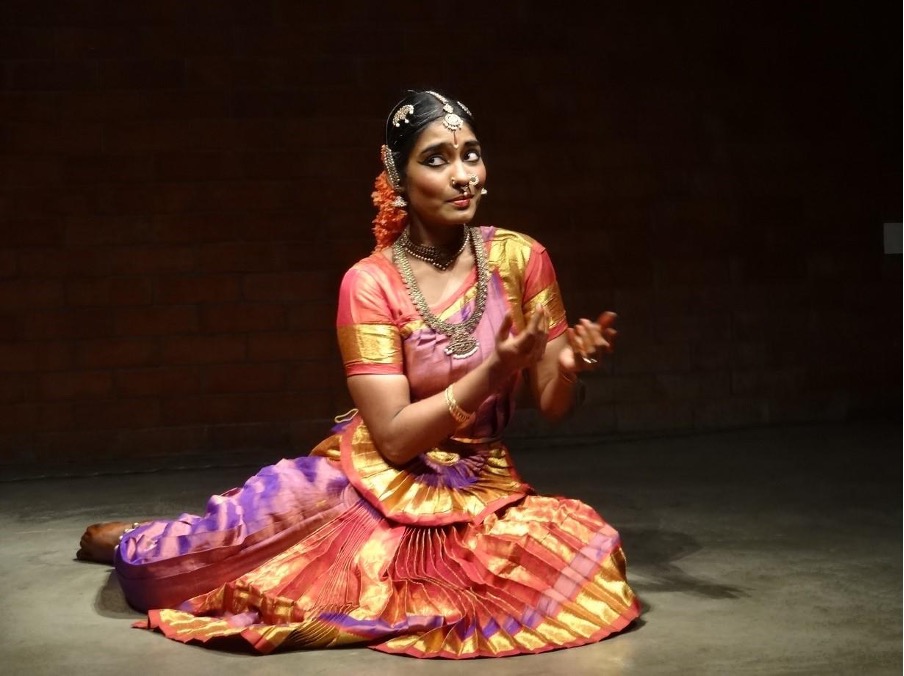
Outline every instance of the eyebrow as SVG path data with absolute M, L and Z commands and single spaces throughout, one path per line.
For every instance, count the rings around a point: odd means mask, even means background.
M 451 143 L 447 141 L 442 141 L 426 147 L 422 149 L 418 156 L 420 157 L 445 149 L 451 148 L 453 147 Z M 473 139 L 461 144 L 461 147 L 466 148 L 480 147 L 479 140 Z

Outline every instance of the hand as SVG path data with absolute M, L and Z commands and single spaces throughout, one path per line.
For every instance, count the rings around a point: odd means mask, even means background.
M 539 362 L 545 352 L 548 338 L 549 322 L 549 316 L 547 310 L 541 306 L 531 317 L 523 331 L 516 334 L 512 332 L 513 322 L 511 314 L 507 313 L 497 333 L 496 340 L 496 354 L 498 358 L 508 372 L 515 372 L 530 367 Z
M 615 313 L 607 311 L 599 315 L 595 323 L 582 317 L 574 327 L 569 327 L 566 331 L 568 346 L 559 353 L 559 367 L 562 372 L 569 373 L 575 373 L 591 370 L 598 368 L 603 354 L 611 354 L 614 350 L 614 342 L 617 332 L 612 326 L 617 318 Z

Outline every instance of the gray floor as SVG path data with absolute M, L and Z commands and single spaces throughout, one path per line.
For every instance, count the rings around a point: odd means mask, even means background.
M 24 478 L 8 471 L 0 485 L 0 515 L 3 519 L 0 579 L 4 580 L 0 618 L 0 672 L 7 674 L 363 674 L 544 674 L 902 674 L 902 580 L 901 423 L 872 423 L 802 426 L 651 439 L 562 441 L 540 448 L 535 439 L 512 441 L 522 474 L 542 492 L 577 497 L 589 503 L 622 532 L 629 565 L 629 577 L 646 606 L 643 620 L 635 630 L 591 646 L 533 656 L 460 662 L 421 660 L 380 654 L 363 648 L 256 656 L 215 652 L 166 640 L 161 635 L 129 628 L 139 615 L 126 606 L 110 567 L 76 562 L 72 557 L 84 525 L 101 519 L 161 516 L 202 509 L 206 495 L 239 484 L 251 470 L 241 466 L 106 475 Z

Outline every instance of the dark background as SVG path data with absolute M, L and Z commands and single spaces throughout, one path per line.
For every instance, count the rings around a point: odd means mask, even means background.
M 571 320 L 610 308 L 620 314 L 618 353 L 588 383 L 588 402 L 558 435 L 633 435 L 901 416 L 901 256 L 883 254 L 883 222 L 901 223 L 901 4 L 821 2 L 533 3 L 219 1 L 3 0 L 0 14 L 0 464 L 20 466 L 209 454 L 302 454 L 328 432 L 331 417 L 350 407 L 333 332 L 337 286 L 344 269 L 371 251 L 372 191 L 386 114 L 407 86 L 447 88 L 476 114 L 489 168 L 488 194 L 478 220 L 534 235 L 551 250 Z M 526 417 L 523 428 L 541 436 L 554 432 Z

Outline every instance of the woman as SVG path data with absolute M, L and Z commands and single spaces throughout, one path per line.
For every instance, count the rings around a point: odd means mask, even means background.
M 515 391 L 526 390 L 546 419 L 559 420 L 572 409 L 580 393 L 579 373 L 597 367 L 601 356 L 612 350 L 614 314 L 568 327 L 551 262 L 543 246 L 524 234 L 471 224 L 485 189 L 486 171 L 471 112 L 459 102 L 435 91 L 412 91 L 393 108 L 387 120 L 382 172 L 375 183 L 375 251 L 346 272 L 340 291 L 337 330 L 351 394 L 357 406 L 308 457 L 283 461 L 256 474 L 244 486 L 210 499 L 206 515 L 130 526 L 120 523 L 94 525 L 83 536 L 79 559 L 113 560 L 126 597 L 133 606 L 150 611 L 144 625 L 180 641 L 247 642 L 255 651 L 365 643 L 378 650 L 422 657 L 464 658 L 532 653 L 595 642 L 626 627 L 639 615 L 639 604 L 627 582 L 619 535 L 588 506 L 575 500 L 539 496 L 519 478 L 500 436 L 513 412 Z

